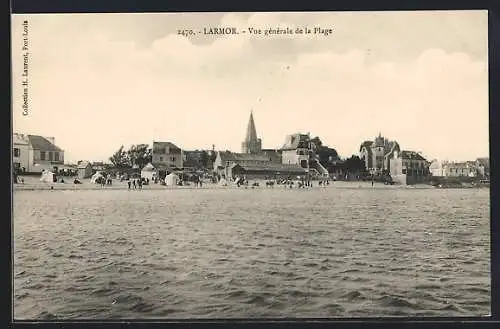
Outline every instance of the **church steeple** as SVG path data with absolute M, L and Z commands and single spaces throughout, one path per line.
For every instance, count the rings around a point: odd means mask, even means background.
M 249 122 L 248 122 L 246 135 L 245 142 L 257 141 L 257 136 L 255 124 L 253 116 L 253 109 L 250 114 Z
M 261 141 L 257 136 L 257 135 L 253 114 L 253 109 L 250 114 L 250 116 L 247 127 L 246 136 L 244 141 L 242 144 L 242 153 L 245 153 L 256 154 L 261 152 Z

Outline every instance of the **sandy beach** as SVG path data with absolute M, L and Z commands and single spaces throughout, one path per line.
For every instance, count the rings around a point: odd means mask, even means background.
M 104 190 L 128 190 L 128 185 L 126 181 L 113 180 L 112 186 L 102 186 L 98 184 L 91 183 L 89 178 L 82 180 L 82 184 L 73 184 L 73 178 L 68 178 L 65 183 L 53 183 L 41 182 L 39 176 L 24 176 L 24 184 L 13 184 L 14 190 Z M 385 185 L 381 183 L 375 183 L 372 187 L 371 182 L 357 181 L 338 181 L 332 182 L 327 186 L 319 186 L 316 180 L 313 184 L 313 189 L 348 188 L 392 189 L 416 189 L 434 189 L 434 187 L 427 185 L 415 185 L 411 186 L 393 185 Z M 237 187 L 234 183 L 230 182 L 225 186 L 215 184 L 208 182 L 204 182 L 202 187 L 197 187 L 193 184 L 185 186 L 166 186 L 159 184 L 144 185 L 142 190 L 161 190 L 184 189 L 223 189 L 234 188 L 243 189 L 245 188 L 252 189 L 252 186 L 244 187 Z M 270 189 L 265 186 L 265 180 L 259 181 L 259 186 L 253 189 Z M 286 187 L 282 185 L 277 185 L 273 188 L 285 189 Z M 251 180 L 250 185 L 255 181 Z

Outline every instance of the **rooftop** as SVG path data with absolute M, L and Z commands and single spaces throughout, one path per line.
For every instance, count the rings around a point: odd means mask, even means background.
M 77 169 L 83 169 L 87 168 L 90 164 L 90 162 L 88 161 L 80 161 L 77 166 Z
M 234 167 L 240 167 L 248 171 L 273 171 L 287 173 L 287 172 L 300 173 L 307 173 L 307 170 L 297 165 L 290 165 L 271 163 L 265 163 L 267 164 L 257 165 L 236 164 L 232 166 Z
M 44 137 L 36 135 L 28 135 L 28 138 L 31 145 L 33 149 L 47 151 L 63 152 L 63 150 L 58 147 Z
M 412 151 L 402 151 L 399 155 L 400 158 L 410 160 L 421 160 L 426 161 L 426 160 L 423 156 L 416 152 Z
M 222 161 L 259 161 L 266 162 L 270 161 L 270 160 L 269 156 L 256 154 L 232 153 L 234 152 L 227 151 L 226 151 L 219 152 Z
M 155 147 L 167 147 L 171 149 L 176 149 L 180 150 L 180 147 L 177 146 L 171 142 L 164 142 L 154 141 L 153 144 L 153 149 L 154 151 Z

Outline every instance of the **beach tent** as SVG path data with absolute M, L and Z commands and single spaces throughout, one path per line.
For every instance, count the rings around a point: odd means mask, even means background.
M 93 183 L 97 183 L 97 181 L 100 177 L 104 178 L 104 176 L 100 173 L 102 172 L 96 172 L 91 178 L 90 182 Z
M 177 185 L 179 181 L 179 177 L 178 175 L 174 173 L 171 173 L 165 177 L 165 182 L 167 186 L 175 186 Z
M 54 173 L 53 173 L 50 171 L 44 169 L 42 172 L 42 174 L 40 180 L 42 182 L 53 183 L 54 181 Z
M 156 175 L 156 170 L 154 166 L 150 163 L 148 163 L 141 171 L 141 178 L 148 179 L 151 181 L 153 180 Z

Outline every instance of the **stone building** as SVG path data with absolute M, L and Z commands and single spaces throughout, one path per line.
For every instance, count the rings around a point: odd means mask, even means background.
M 228 151 L 218 151 L 214 163 L 214 171 L 218 174 L 228 179 L 233 178 L 232 168 L 236 165 L 245 166 L 259 167 L 264 167 L 272 162 L 271 161 L 270 157 L 262 154 L 256 154 L 236 153 Z
M 380 174 L 385 171 L 390 172 L 391 159 L 393 158 L 395 152 L 401 152 L 399 144 L 395 141 L 390 141 L 384 137 L 380 134 L 372 141 L 366 141 L 361 144 L 359 152 L 360 152 L 360 158 L 364 160 L 366 169 L 373 174 Z
M 181 148 L 170 142 L 157 142 L 153 141 L 152 154 L 152 163 L 155 167 L 176 168 L 183 168 L 183 153 Z
M 319 162 L 319 155 L 316 151 L 316 147 L 311 141 L 310 134 L 295 133 L 287 136 L 284 144 L 281 150 L 282 156 L 282 164 L 289 165 L 297 165 L 308 170 L 310 173 L 316 172 L 321 176 L 328 176 L 329 174 L 328 170 Z
M 390 175 L 395 182 L 405 185 L 408 185 L 420 183 L 425 183 L 429 181 L 430 175 L 429 166 L 430 164 L 423 156 L 416 152 L 412 151 L 400 151 L 402 152 L 395 151 L 390 159 Z
M 479 176 L 489 179 L 490 177 L 490 162 L 489 157 L 484 157 L 482 158 L 477 158 L 476 161 L 475 161 Z
M 309 134 L 296 133 L 287 136 L 284 144 L 281 149 L 282 157 L 282 163 L 290 165 L 291 164 L 299 165 L 303 168 L 309 168 L 309 160 L 311 151 L 310 138 Z
M 188 169 L 213 169 L 212 164 L 213 165 L 211 157 L 211 151 L 201 150 L 183 150 L 183 168 Z

